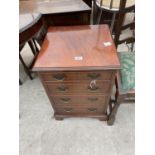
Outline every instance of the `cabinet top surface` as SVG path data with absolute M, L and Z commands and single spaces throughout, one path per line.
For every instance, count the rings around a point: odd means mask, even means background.
M 86 11 L 90 11 L 91 9 L 90 7 L 81 0 L 24 0 L 19 2 L 19 10 L 20 14 L 27 13 L 34 13 L 38 12 L 43 14 L 47 14 L 64 13 L 69 12 Z
M 34 71 L 52 71 L 63 70 L 61 71 L 68 70 L 90 70 L 94 69 L 98 70 L 111 69 L 119 69 L 120 65 L 115 46 L 110 33 L 109 29 L 107 25 L 86 25 L 84 26 L 71 26 L 63 27 L 65 26 L 57 27 L 50 27 L 47 34 L 39 54 L 34 65 L 33 70 Z

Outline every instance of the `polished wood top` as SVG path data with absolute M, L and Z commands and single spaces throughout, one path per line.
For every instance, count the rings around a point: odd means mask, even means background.
M 111 69 L 119 69 L 120 65 L 115 46 L 110 33 L 109 28 L 107 25 L 86 25 L 84 26 L 71 26 L 63 27 L 65 26 L 59 27 L 50 27 L 47 34 L 40 52 L 36 61 L 33 68 L 34 71 L 50 71 L 59 70 L 63 71 L 78 70 L 87 70 L 92 69 L 98 70 Z
M 91 9 L 86 3 L 81 0 L 26 0 L 24 1 L 20 1 L 19 4 L 19 10 L 20 14 L 25 13 L 36 13 L 38 12 L 44 14 L 49 14 L 62 13 L 73 12 L 84 11 L 91 10 Z

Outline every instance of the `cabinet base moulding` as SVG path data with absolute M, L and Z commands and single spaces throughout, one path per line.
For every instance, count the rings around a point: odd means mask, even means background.
M 70 118 L 77 117 L 79 118 L 82 117 L 95 118 L 100 120 L 101 121 L 107 121 L 108 117 L 108 116 L 103 114 L 97 115 L 83 114 L 78 115 L 76 114 L 68 115 L 62 114 L 64 115 L 55 113 L 54 116 L 55 119 L 58 120 L 62 120 L 66 118 Z

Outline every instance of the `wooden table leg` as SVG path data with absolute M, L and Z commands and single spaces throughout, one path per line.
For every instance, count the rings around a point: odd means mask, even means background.
M 19 85 L 22 85 L 22 82 L 19 78 Z
M 32 39 L 33 42 L 35 47 L 36 52 L 39 52 L 39 50 L 36 43 L 35 39 Z
M 30 71 L 29 70 L 29 69 L 25 63 L 20 53 L 19 54 L 19 58 L 23 66 L 25 71 L 31 80 L 33 80 L 33 78 Z
M 114 123 L 116 114 L 118 109 L 120 105 L 119 103 L 115 102 L 115 103 L 108 117 L 107 125 L 108 124 L 109 125 L 113 125 Z M 110 100 L 111 103 L 109 104 L 113 104 L 112 103 Z
M 30 47 L 33 54 L 34 56 L 36 53 L 36 49 L 34 44 L 32 40 L 29 40 L 28 43 Z

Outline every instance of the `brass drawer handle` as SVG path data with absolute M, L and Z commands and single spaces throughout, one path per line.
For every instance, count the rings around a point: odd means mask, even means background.
M 96 91 L 100 88 L 96 86 L 94 87 L 92 87 L 88 86 L 88 90 L 92 91 Z
M 88 108 L 88 111 L 93 112 L 97 111 L 97 109 L 95 108 Z
M 64 98 L 61 98 L 61 99 L 64 103 L 68 103 L 71 99 L 72 98 L 66 98 L 68 97 Z
M 99 99 L 96 97 L 91 97 L 93 98 L 88 98 L 89 101 L 97 101 Z
M 70 112 L 74 109 L 70 108 L 64 108 L 64 111 L 66 112 Z
M 57 74 L 53 76 L 55 80 L 60 81 L 64 81 L 66 76 L 64 75 L 66 74 Z
M 88 77 L 92 79 L 96 79 L 100 77 L 102 75 L 99 73 L 91 73 L 87 75 Z
M 60 92 L 64 92 L 70 88 L 63 86 L 57 88 Z

